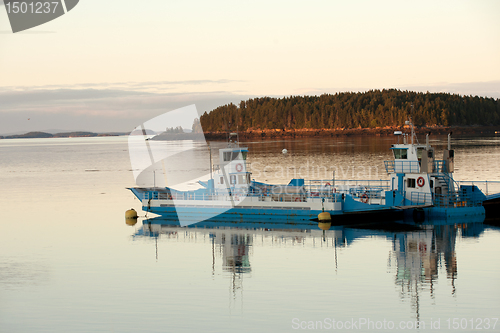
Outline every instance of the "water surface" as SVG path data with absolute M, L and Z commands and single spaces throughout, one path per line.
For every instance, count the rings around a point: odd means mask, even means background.
M 471 323 L 486 330 L 486 318 L 498 318 L 500 307 L 500 233 L 497 227 L 487 224 L 458 224 L 430 226 L 417 230 L 384 225 L 371 229 L 338 227 L 327 231 L 300 229 L 267 230 L 263 228 L 239 229 L 222 226 L 211 228 L 181 228 L 163 225 L 159 220 L 130 227 L 124 223 L 124 211 L 133 207 L 140 212 L 140 204 L 126 188 L 134 185 L 125 137 L 0 140 L 0 174 L 2 213 L 0 244 L 0 331 L 5 332 L 257 332 L 291 332 L 321 321 L 324 330 L 332 320 L 358 322 L 362 318 L 375 322 L 413 323 L 418 320 L 430 331 L 430 322 L 440 321 L 440 331 L 457 331 L 447 327 L 458 317 L 466 327 L 463 331 L 472 331 Z M 394 138 L 354 137 L 333 139 L 306 138 L 294 140 L 249 142 L 249 158 L 256 180 L 285 183 L 295 174 L 315 178 L 331 177 L 364 179 L 371 174 L 372 178 L 386 179 L 382 160 L 390 158 L 388 150 Z M 500 142 L 497 137 L 470 137 L 452 140 L 456 153 L 456 179 L 479 179 L 500 180 Z M 438 155 L 444 147 L 444 137 L 430 142 L 438 145 Z M 290 152 L 285 156 L 280 152 L 284 147 Z M 365 326 L 356 331 L 374 331 Z M 201 148 L 199 154 L 209 154 Z

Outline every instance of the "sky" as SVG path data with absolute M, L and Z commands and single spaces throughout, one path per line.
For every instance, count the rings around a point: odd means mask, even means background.
M 143 2 L 124 0 L 115 1 L 81 0 L 75 8 L 59 18 L 23 32 L 12 33 L 4 4 L 0 1 L 0 134 L 45 130 L 130 131 L 145 121 L 171 110 L 194 104 L 200 114 L 218 106 L 251 98 L 265 96 L 316 95 L 346 91 L 366 91 L 374 89 L 392 89 L 453 93 L 500 98 L 500 1 L 372 1 L 352 0 L 272 1 L 239 1 L 150 0 Z

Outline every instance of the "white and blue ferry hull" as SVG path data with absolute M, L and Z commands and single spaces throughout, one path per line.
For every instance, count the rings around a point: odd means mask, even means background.
M 350 196 L 335 195 L 328 198 L 308 198 L 304 201 L 293 202 L 273 201 L 267 198 L 252 196 L 242 198 L 226 200 L 192 200 L 158 199 L 155 192 L 146 192 L 131 188 L 135 195 L 142 201 L 143 211 L 159 215 L 168 220 L 182 220 L 185 224 L 189 224 L 204 221 L 237 222 L 305 224 L 304 223 L 318 224 L 318 214 L 324 211 L 330 213 L 333 223 L 343 223 L 403 219 L 402 210 L 382 204 L 364 203 L 357 200 Z M 155 199 L 147 199 L 152 197 Z

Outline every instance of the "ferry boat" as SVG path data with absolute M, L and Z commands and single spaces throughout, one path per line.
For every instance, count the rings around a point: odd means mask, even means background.
M 475 184 L 460 184 L 453 179 L 454 165 L 454 151 L 450 146 L 451 132 L 448 136 L 448 147 L 444 151 L 442 160 L 436 159 L 434 148 L 430 146 L 428 134 L 425 145 L 418 144 L 411 120 L 405 123 L 411 127 L 411 135 L 395 132 L 399 142 L 391 147 L 394 159 L 384 163 L 389 176 L 389 180 L 338 180 L 334 179 L 318 180 L 293 179 L 283 185 L 262 183 L 251 178 L 251 173 L 247 168 L 248 148 L 239 144 L 236 133 L 231 133 L 227 147 L 219 150 L 219 163 L 211 173 L 208 180 L 198 182 L 203 187 L 196 190 L 183 191 L 168 187 L 159 188 L 137 187 L 130 189 L 141 202 L 143 211 L 159 214 L 163 218 L 177 221 L 183 226 L 203 221 L 266 223 L 317 224 L 319 219 L 326 222 L 343 224 L 361 220 L 390 220 L 408 218 L 420 224 L 427 219 L 451 219 L 455 222 L 467 219 L 463 222 L 482 222 L 485 217 L 484 201 L 500 199 L 500 194 L 487 197 Z

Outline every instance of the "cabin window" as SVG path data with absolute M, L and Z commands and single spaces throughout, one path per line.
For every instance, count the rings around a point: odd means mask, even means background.
M 394 148 L 393 151 L 395 159 L 407 159 L 407 149 Z
M 433 180 L 430 180 L 429 184 L 431 189 L 433 188 L 434 182 Z
M 223 152 L 223 161 L 228 162 L 228 161 L 237 160 L 246 160 L 248 151 L 231 151 L 229 152 Z
M 244 175 L 238 175 L 238 183 L 241 184 L 245 184 L 246 182 L 245 183 L 245 179 Z
M 235 175 L 231 175 L 230 178 L 230 184 L 234 185 L 235 183 L 236 185 L 236 177 Z
M 224 177 L 220 177 L 220 184 L 224 184 Z
M 248 184 L 251 183 L 250 173 L 247 173 L 247 182 Z
M 408 178 L 407 181 L 407 187 L 410 188 L 415 188 L 416 182 L 414 178 Z

